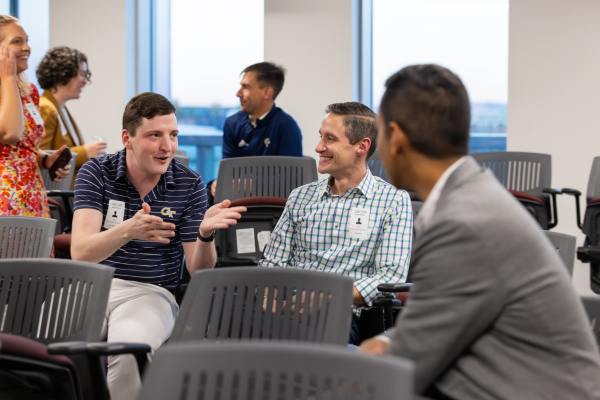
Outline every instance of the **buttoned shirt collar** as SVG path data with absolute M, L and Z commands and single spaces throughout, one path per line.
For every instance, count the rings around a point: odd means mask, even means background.
M 415 229 L 419 234 L 424 230 L 436 211 L 438 202 L 441 194 L 449 178 L 456 169 L 466 160 L 466 156 L 464 156 L 448 167 L 435 184 L 426 200 L 423 204 L 418 214 L 415 224 Z
M 248 115 L 249 120 L 250 118 L 250 123 L 254 129 L 255 128 L 257 127 L 257 121 L 253 121 L 250 117 L 249 113 Z M 262 120 L 268 115 L 271 110 L 271 109 L 268 111 L 260 117 L 259 116 L 258 120 Z
M 175 187 L 175 182 L 173 176 L 173 172 L 172 168 L 173 162 L 171 161 L 168 166 L 166 173 L 162 174 L 156 187 L 155 188 L 163 196 L 167 189 L 171 189 Z M 115 180 L 123 179 L 129 182 L 126 175 L 126 149 L 122 149 L 118 154 L 118 163 L 117 172 Z M 152 200 L 156 200 L 154 190 L 149 193 L 149 196 L 153 197 Z
M 367 171 L 365 176 L 362 180 L 359 185 L 353 188 L 349 189 L 349 191 L 356 191 L 362 193 L 367 199 L 371 199 L 375 186 L 376 182 L 367 166 Z M 333 177 L 328 178 L 330 179 L 323 180 L 319 183 L 320 187 L 319 188 L 320 197 L 322 198 L 325 196 L 333 196 L 331 189 L 331 184 Z

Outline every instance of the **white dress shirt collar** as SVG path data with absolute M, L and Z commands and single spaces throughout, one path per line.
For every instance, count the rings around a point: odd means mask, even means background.
M 418 214 L 415 224 L 415 229 L 418 235 L 424 230 L 436 211 L 438 202 L 441 194 L 449 178 L 456 169 L 466 160 L 466 156 L 464 156 L 448 167 L 435 184 L 426 200 L 423 204 Z
M 257 126 L 257 121 L 253 121 L 249 115 L 250 121 L 250 122 L 253 128 L 256 128 Z M 258 120 L 262 120 L 267 116 L 270 111 L 270 110 L 268 111 L 260 117 L 259 116 Z

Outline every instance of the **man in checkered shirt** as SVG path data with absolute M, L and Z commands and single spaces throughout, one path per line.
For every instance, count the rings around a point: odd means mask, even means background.
M 330 177 L 297 188 L 290 195 L 283 213 L 264 252 L 264 258 L 260 263 L 261 267 L 295 268 L 347 275 L 354 279 L 353 301 L 354 315 L 350 340 L 351 345 L 360 343 L 357 324 L 361 307 L 369 306 L 378 295 L 377 286 L 382 283 L 405 282 L 410 259 L 412 232 L 412 209 L 409 195 L 370 173 L 366 161 L 375 152 L 377 135 L 376 114 L 366 106 L 355 102 L 329 104 L 319 130 L 320 140 L 315 150 L 319 155 L 318 171 Z

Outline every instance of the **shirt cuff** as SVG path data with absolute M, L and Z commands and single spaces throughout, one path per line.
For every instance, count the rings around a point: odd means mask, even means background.
M 367 306 L 371 306 L 374 299 L 378 296 L 379 292 L 377 291 L 377 287 L 379 284 L 379 279 L 371 277 L 367 277 L 362 279 L 355 282 L 354 285 L 363 298 Z

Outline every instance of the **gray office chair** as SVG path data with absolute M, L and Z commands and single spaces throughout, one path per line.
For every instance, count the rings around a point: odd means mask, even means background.
M 314 181 L 318 179 L 316 164 L 315 160 L 309 157 L 264 156 L 260 157 L 251 157 L 233 158 L 221 160 L 218 175 L 218 182 L 215 195 L 215 204 L 227 199 L 232 200 L 250 197 L 274 197 L 287 198 L 292 190 L 298 187 Z
M 591 328 L 594 336 L 596 339 L 598 346 L 600 346 L 600 296 L 582 296 L 581 299 L 589 319 Z
M 182 155 L 177 153 L 180 153 L 178 152 L 177 151 L 174 157 L 176 160 L 180 162 L 186 166 L 190 166 L 189 165 L 190 158 L 188 157 L 184 154 Z
M 75 174 L 76 163 L 77 153 L 72 153 L 73 156 L 70 163 L 71 167 L 68 175 L 63 179 L 59 182 L 55 182 L 51 180 L 49 174 L 48 169 L 43 169 L 41 172 L 45 187 L 47 191 L 58 190 L 65 190 L 70 191 L 71 187 Z M 55 150 L 44 150 L 44 152 L 51 154 L 55 152 Z
M 546 154 L 518 152 L 491 152 L 470 154 L 480 165 L 490 169 L 502 185 L 514 195 L 519 201 L 533 216 L 543 229 L 553 229 L 557 224 L 556 194 L 562 194 L 561 190 L 551 189 L 551 156 Z
M 246 342 L 214 345 L 192 342 L 179 344 L 170 344 L 158 350 L 152 363 L 145 374 L 139 399 L 154 400 L 171 398 L 183 400 L 202 399 L 207 400 L 230 399 L 304 399 L 403 400 L 413 399 L 413 363 L 397 357 L 373 357 L 351 352 L 336 346 L 305 344 L 285 344 Z
M 53 259 L 19 259 L 15 260 L 0 260 L 0 333 L 12 346 L 12 350 L 3 345 L 0 349 L 0 366 L 8 369 L 7 363 L 25 370 L 39 367 L 40 361 L 48 362 L 48 355 L 66 355 L 72 359 L 71 375 L 80 375 L 85 399 L 110 399 L 106 383 L 106 371 L 101 356 L 134 353 L 141 370 L 145 364 L 150 347 L 144 344 L 116 343 L 99 342 L 107 307 L 109 294 L 114 268 L 97 264 L 77 261 Z M 39 344 L 48 345 L 42 348 Z
M 0 216 L 0 259 L 21 258 L 48 258 L 51 256 L 57 221 L 53 219 L 48 218 L 17 216 Z
M 193 275 L 169 342 L 191 341 L 236 341 L 241 339 L 302 341 L 343 345 L 348 343 L 350 329 L 353 280 L 347 276 L 311 271 L 277 268 L 232 268 L 198 271 Z M 266 300 L 266 306 L 263 311 L 263 304 Z M 275 299 L 276 303 L 275 311 L 273 305 Z
M 549 240 L 550 240 L 556 249 L 559 256 L 568 270 L 570 276 L 572 277 L 574 265 L 576 246 L 576 237 L 571 235 L 548 231 L 544 231 Z

